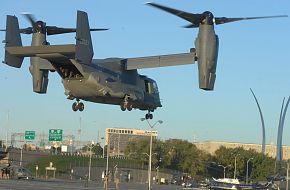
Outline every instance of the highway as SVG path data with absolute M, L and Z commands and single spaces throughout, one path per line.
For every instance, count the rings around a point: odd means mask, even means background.
M 83 181 L 74 181 L 52 180 L 39 180 L 35 179 L 33 180 L 0 180 L 0 189 L 3 190 L 54 190 L 58 189 L 65 190 L 82 190 L 80 189 L 89 190 L 104 189 L 102 183 L 93 181 L 89 182 L 87 187 L 86 188 L 86 183 Z M 146 190 L 147 188 L 147 184 L 125 183 L 121 183 L 119 189 L 122 190 Z M 169 185 L 153 185 L 152 189 L 155 190 L 178 190 L 183 188 L 179 186 Z M 115 189 L 115 183 L 111 182 L 108 189 Z

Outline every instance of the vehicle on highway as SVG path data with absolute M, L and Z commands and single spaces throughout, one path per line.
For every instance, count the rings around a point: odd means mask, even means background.
M 31 171 L 24 167 L 20 166 L 12 165 L 14 166 L 10 166 L 9 168 L 10 172 L 10 177 L 14 179 L 33 179 L 33 175 L 32 175 Z

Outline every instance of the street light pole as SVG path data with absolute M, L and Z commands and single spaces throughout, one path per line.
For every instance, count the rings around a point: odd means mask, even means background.
M 90 148 L 90 152 L 89 165 L 88 179 L 89 182 L 91 179 L 91 165 L 92 151 L 92 147 L 94 144 L 93 140 L 92 142 L 91 140 Z
M 5 152 L 7 152 L 8 146 L 8 137 L 9 123 L 9 111 L 8 109 L 7 118 L 7 123 L 6 136 L 5 148 Z
M 105 153 L 105 138 L 103 137 L 100 138 L 103 140 L 104 140 L 103 144 L 103 148 L 102 155 L 104 159 Z
M 150 146 L 149 157 L 149 161 L 148 176 L 148 190 L 151 190 L 151 171 L 152 157 L 152 129 L 151 127 L 150 136 Z
M 22 166 L 23 158 L 23 145 L 21 145 L 20 154 L 20 161 L 19 165 Z
M 106 172 L 105 174 L 108 178 L 108 174 L 109 160 L 109 150 L 110 142 L 109 138 L 110 138 L 108 135 L 107 144 L 107 152 L 106 165 Z
M 249 161 L 253 159 L 254 158 L 251 158 L 247 160 L 247 164 L 246 177 L 246 184 L 248 184 L 248 165 Z
M 152 134 L 153 130 L 152 130 L 157 123 L 161 124 L 164 122 L 161 120 L 159 120 L 152 125 L 150 123 L 147 119 L 143 118 L 141 118 L 141 122 L 142 121 L 146 120 L 150 128 L 150 142 L 149 159 L 148 174 L 148 190 L 151 190 L 151 174 L 152 158 Z
M 241 154 L 237 154 L 235 157 L 235 164 L 234 175 L 234 179 L 236 179 L 236 172 L 237 166 L 236 168 L 237 162 L 237 157 Z
M 226 176 L 225 173 L 226 175 L 226 168 L 231 166 L 232 165 L 224 166 L 220 164 L 218 166 L 225 168 L 224 169 L 224 180 Z
M 288 190 L 288 186 L 289 174 L 289 163 L 287 163 L 287 174 L 286 178 L 287 176 L 286 181 L 286 190 Z

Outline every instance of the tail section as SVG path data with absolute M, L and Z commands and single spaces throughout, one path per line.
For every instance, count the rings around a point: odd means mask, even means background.
M 82 11 L 78 11 L 77 14 L 77 19 L 76 38 L 76 48 L 75 59 L 78 61 L 82 64 L 91 64 L 92 58 L 94 53 L 93 50 L 92 41 L 91 39 L 90 28 L 87 13 Z
M 14 16 L 7 16 L 5 47 L 5 59 L 3 62 L 8 65 L 13 67 L 20 68 L 22 64 L 24 57 L 31 57 L 30 62 L 31 64 L 29 69 L 33 80 L 33 90 L 34 92 L 43 94 L 47 92 L 49 71 L 57 70 L 60 74 L 60 68 L 66 69 L 70 69 L 75 72 L 77 70 L 70 60 L 74 58 L 81 64 L 91 64 L 93 53 L 93 49 L 90 31 L 105 30 L 103 29 L 90 29 L 87 12 L 79 11 L 77 13 L 77 29 L 72 29 L 56 28 L 51 26 L 47 26 L 41 21 L 37 22 L 42 23 L 42 27 L 46 31 L 39 32 L 34 23 L 31 28 L 19 29 L 18 19 Z M 70 33 L 76 31 L 76 45 L 69 44 L 67 45 L 50 45 L 46 40 L 46 35 L 51 34 L 67 33 L 68 29 Z M 32 42 L 31 46 L 22 46 L 20 33 L 24 31 L 32 31 Z M 53 33 L 52 30 L 56 30 Z
M 5 43 L 5 48 L 8 47 L 17 47 L 22 46 L 22 43 L 20 34 L 19 25 L 17 17 L 13 16 L 7 15 L 6 30 L 6 35 L 4 43 Z M 23 60 L 23 57 L 19 57 L 11 54 L 7 51 L 5 51 L 5 59 L 3 63 L 13 67 L 20 68 L 22 64 Z

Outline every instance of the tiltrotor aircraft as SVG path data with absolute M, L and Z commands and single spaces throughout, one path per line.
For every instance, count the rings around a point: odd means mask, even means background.
M 146 120 L 154 118 L 151 112 L 161 106 L 157 84 L 153 79 L 138 74 L 137 69 L 189 64 L 193 64 L 198 59 L 199 81 L 199 88 L 206 90 L 213 90 L 214 86 L 218 51 L 218 38 L 215 34 L 213 27 L 214 23 L 219 24 L 246 19 L 267 18 L 269 17 L 239 18 L 234 19 L 222 17 L 216 19 L 209 11 L 202 14 L 193 14 L 172 9 L 152 3 L 149 4 L 169 12 L 188 20 L 193 24 L 187 27 L 199 27 L 199 33 L 196 42 L 196 49 L 192 49 L 186 53 L 145 57 L 125 59 L 121 58 L 93 59 L 93 49 L 90 31 L 106 30 L 104 29 L 90 29 L 88 19 L 87 13 L 82 11 L 77 11 L 77 23 L 76 28 L 62 28 L 54 26 L 46 26 L 46 23 L 42 21 L 36 21 L 32 15 L 26 15 L 33 27 L 19 29 L 18 18 L 14 16 L 7 15 L 5 46 L 5 58 L 4 63 L 13 67 L 20 68 L 22 64 L 24 57 L 30 57 L 30 65 L 29 69 L 32 76 L 33 84 L 33 91 L 37 93 L 47 93 L 48 79 L 49 72 L 56 72 L 61 76 L 67 98 L 71 100 L 76 100 L 71 107 L 75 111 L 84 111 L 84 105 L 81 100 L 89 101 L 98 103 L 119 105 L 123 111 L 128 110 L 137 109 L 149 111 L 145 116 Z M 60 45 L 50 45 L 46 39 L 47 35 L 63 34 L 71 32 L 76 32 L 76 44 Z M 22 46 L 21 33 L 26 34 L 32 34 L 32 41 L 31 46 Z

